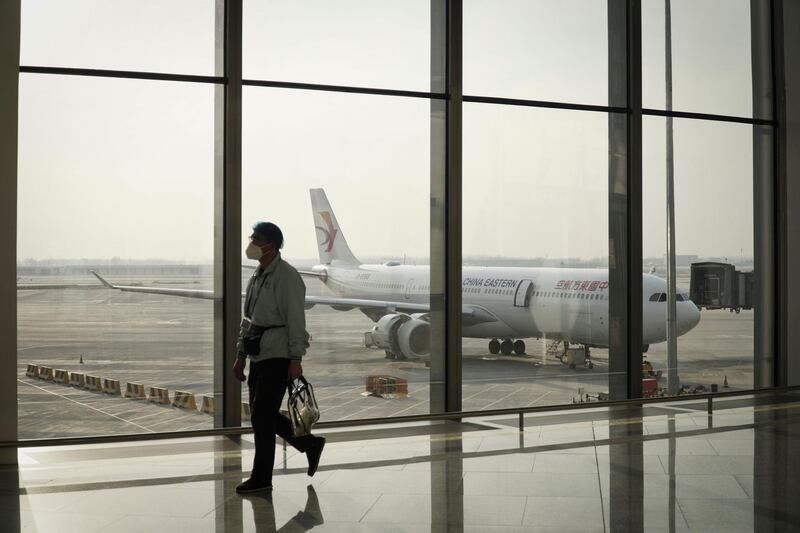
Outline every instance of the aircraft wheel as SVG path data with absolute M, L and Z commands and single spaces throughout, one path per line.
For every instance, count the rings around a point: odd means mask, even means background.
M 516 355 L 524 355 L 526 346 L 525 347 L 525 342 L 521 340 L 516 340 L 513 344 L 513 350 Z
M 496 339 L 492 339 L 489 343 L 488 349 L 489 349 L 490 354 L 495 355 L 496 355 L 500 352 L 501 346 L 500 342 Z
M 588 362 L 586 366 L 588 367 L 586 368 L 593 369 L 594 365 L 592 362 Z
M 390 350 L 386 349 L 385 352 L 385 359 L 394 360 L 396 357 Z
M 513 345 L 511 340 L 507 339 L 502 341 L 500 345 L 500 352 L 504 355 L 509 355 L 512 353 L 513 349 Z

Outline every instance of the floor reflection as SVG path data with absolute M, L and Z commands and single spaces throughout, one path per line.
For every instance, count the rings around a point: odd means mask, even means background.
M 431 533 L 460 533 L 464 531 L 463 456 L 463 436 L 454 426 L 454 432 L 450 434 L 444 439 L 433 439 L 430 444 L 430 452 L 432 457 L 443 457 L 443 459 L 431 461 L 430 465 L 431 487 L 430 501 L 431 505 Z
M 715 410 L 711 425 L 703 406 L 661 406 L 657 416 L 642 416 L 630 410 L 604 412 L 605 419 L 565 422 L 531 415 L 520 433 L 517 420 L 495 419 L 467 424 L 449 423 L 428 434 L 386 435 L 383 430 L 331 433 L 323 464 L 310 485 L 303 454 L 288 454 L 276 472 L 273 493 L 243 497 L 234 493 L 252 459 L 252 447 L 237 438 L 20 450 L 20 467 L 0 470 L 0 532 L 156 531 L 223 533 L 328 531 L 354 533 L 389 531 L 445 533 L 572 531 L 625 532 L 726 531 L 800 531 L 800 403 L 775 404 Z
M 307 485 L 307 498 L 304 509 L 300 510 L 279 529 L 276 529 L 275 509 L 273 503 L 273 496 L 271 492 L 247 495 L 242 498 L 249 502 L 252 507 L 252 514 L 256 533 L 291 533 L 308 531 L 315 527 L 323 524 L 324 520 L 316 491 L 312 485 Z
M 4 466 L 0 465 L 0 516 L 2 516 L 0 526 L 0 530 L 12 533 L 19 533 L 21 530 L 21 523 L 19 489 L 20 485 L 19 473 L 16 467 Z

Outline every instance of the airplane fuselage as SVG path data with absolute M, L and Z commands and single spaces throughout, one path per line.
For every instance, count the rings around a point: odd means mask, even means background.
M 462 336 L 474 338 L 552 338 L 595 347 L 608 347 L 608 310 L 609 288 L 608 269 L 517 267 L 463 267 L 462 272 L 462 300 L 464 305 L 485 310 L 496 319 L 471 325 L 465 320 Z M 361 264 L 357 266 L 318 265 L 313 270 L 326 273 L 324 284 L 337 295 L 344 298 L 362 298 L 424 304 L 430 302 L 429 266 Z M 653 300 L 652 296 L 667 292 L 666 281 L 653 275 L 643 274 L 644 345 L 666 341 L 666 304 L 663 297 Z M 678 336 L 688 332 L 699 322 L 700 312 L 684 293 L 680 293 L 682 301 L 678 301 Z

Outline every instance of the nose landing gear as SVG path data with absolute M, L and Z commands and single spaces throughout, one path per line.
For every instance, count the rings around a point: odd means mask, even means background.
M 499 354 L 506 355 L 511 355 L 513 353 L 517 355 L 524 355 L 526 347 L 524 341 L 518 339 L 514 341 L 510 339 L 505 339 L 501 341 L 497 339 L 492 339 L 489 343 L 488 347 L 490 354 L 495 355 Z

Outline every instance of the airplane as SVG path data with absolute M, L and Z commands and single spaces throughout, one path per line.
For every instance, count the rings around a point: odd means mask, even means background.
M 463 266 L 462 271 L 462 337 L 489 339 L 488 349 L 491 354 L 524 355 L 526 347 L 523 339 L 544 338 L 564 345 L 564 353 L 573 343 L 583 348 L 590 366 L 590 348 L 608 348 L 609 340 L 608 304 L 609 294 L 608 270 L 603 268 L 491 267 Z M 365 337 L 365 344 L 383 349 L 388 359 L 420 359 L 430 355 L 430 304 L 429 265 L 404 265 L 394 261 L 378 264 L 363 264 L 353 254 L 323 189 L 310 189 L 310 195 L 320 263 L 300 275 L 318 278 L 334 294 L 330 296 L 306 296 L 305 305 L 307 310 L 319 304 L 343 311 L 358 309 L 375 323 Z M 666 340 L 666 303 L 667 281 L 650 274 L 643 274 L 643 350 Z M 685 335 L 700 322 L 700 311 L 685 290 L 679 290 L 676 297 L 678 336 Z M 213 299 L 213 291 L 114 285 L 92 270 L 95 276 L 108 288 L 122 291 Z

